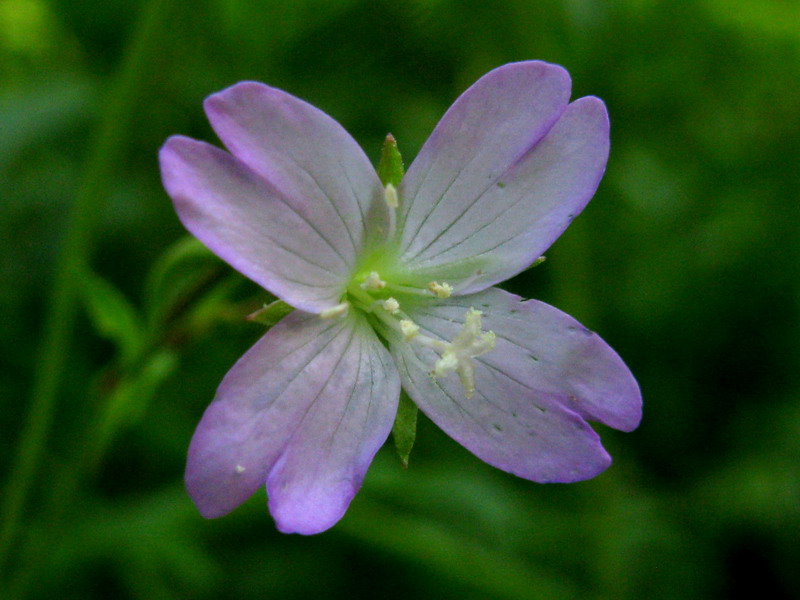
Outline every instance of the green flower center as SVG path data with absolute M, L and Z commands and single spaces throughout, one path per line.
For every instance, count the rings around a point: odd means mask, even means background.
M 471 308 L 466 312 L 461 330 L 451 341 L 436 339 L 420 333 L 420 328 L 403 309 L 403 305 L 412 305 L 421 302 L 431 302 L 450 297 L 453 288 L 445 282 L 430 282 L 424 289 L 395 284 L 383 279 L 376 270 L 356 276 L 347 288 L 344 300 L 341 304 L 320 316 L 327 317 L 339 316 L 347 312 L 351 307 L 366 314 L 377 332 L 387 341 L 401 339 L 406 343 L 414 343 L 434 350 L 439 356 L 430 372 L 433 377 L 443 377 L 453 372 L 457 373 L 467 398 L 471 397 L 475 390 L 473 359 L 490 351 L 496 346 L 496 335 L 491 331 L 483 332 L 481 321 L 482 312 Z
M 482 313 L 472 308 L 466 311 L 462 327 L 451 341 L 437 339 L 421 333 L 419 325 L 409 316 L 416 305 L 449 298 L 453 292 L 453 287 L 445 281 L 430 281 L 423 287 L 407 284 L 415 279 L 403 275 L 392 258 L 396 256 L 390 242 L 386 246 L 374 251 L 362 264 L 347 286 L 340 304 L 321 313 L 321 318 L 334 318 L 344 316 L 351 309 L 364 313 L 377 333 L 388 343 L 401 343 L 416 344 L 433 350 L 440 356 L 435 361 L 430 373 L 432 377 L 440 378 L 454 372 L 458 375 L 467 399 L 474 394 L 475 388 L 473 359 L 490 351 L 496 346 L 496 335 L 491 331 L 483 332 L 481 320 Z M 385 201 L 391 216 L 387 239 L 392 240 L 395 234 L 396 212 L 399 202 L 396 188 L 390 182 L 385 188 Z

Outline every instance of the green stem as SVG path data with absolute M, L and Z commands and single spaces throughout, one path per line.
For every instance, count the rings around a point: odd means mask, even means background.
M 63 374 L 77 308 L 78 275 L 88 260 L 104 203 L 115 183 L 114 170 L 123 155 L 127 129 L 131 124 L 139 98 L 137 92 L 146 80 L 156 61 L 161 35 L 168 31 L 167 24 L 174 0 L 151 0 L 140 15 L 119 72 L 108 91 L 101 120 L 96 129 L 82 184 L 77 193 L 69 214 L 61 253 L 58 258 L 36 369 L 28 417 L 21 435 L 0 511 L 0 574 L 4 570 L 21 523 L 22 514 L 41 464 L 55 409 L 57 396 Z

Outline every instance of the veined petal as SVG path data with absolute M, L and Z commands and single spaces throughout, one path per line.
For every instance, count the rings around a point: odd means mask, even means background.
M 197 429 L 190 448 L 186 474 L 187 489 L 203 515 L 211 519 L 229 513 L 267 482 L 270 509 L 281 531 L 308 534 L 318 533 L 334 525 L 343 515 L 360 486 L 370 462 L 390 432 L 399 396 L 399 378 L 390 356 L 363 318 L 354 314 L 338 319 L 325 319 L 296 311 L 277 324 L 238 361 L 226 376 Z
M 484 461 L 507 471 L 532 480 L 567 482 L 590 478 L 605 469 L 611 460 L 585 419 L 597 420 L 626 431 L 637 427 L 641 413 L 641 398 L 636 382 L 617 354 L 597 336 L 560 311 L 538 301 L 521 302 L 518 297 L 498 289 L 491 289 L 478 294 L 454 298 L 415 307 L 410 315 L 429 336 L 445 340 L 453 339 L 460 329 L 466 311 L 471 307 L 483 312 L 483 328 L 496 334 L 496 348 L 474 359 L 475 394 L 468 399 L 457 377 L 432 378 L 429 373 L 437 356 L 432 350 L 415 344 L 395 343 L 392 347 L 405 388 L 420 408 L 442 429 Z
M 320 110 L 285 92 L 257 82 L 241 82 L 209 97 L 205 102 L 206 113 L 215 131 L 230 152 L 282 192 L 295 209 L 326 239 L 334 241 L 348 263 L 352 263 L 365 244 L 365 224 L 369 225 L 371 235 L 378 238 L 386 235 L 388 213 L 383 198 L 383 190 L 376 172 L 361 148 L 339 123 Z
M 493 71 L 464 93 L 440 123 L 432 139 L 441 131 L 453 139 L 421 156 L 432 174 L 426 177 L 414 161 L 401 196 L 412 205 L 405 225 L 402 258 L 419 282 L 446 278 L 460 295 L 478 291 L 518 273 L 540 256 L 557 238 L 592 197 L 603 174 L 608 154 L 608 119 L 603 103 L 594 97 L 583 98 L 567 106 L 569 79 L 560 68 L 542 63 L 521 63 Z M 458 160 L 449 158 L 459 144 Z M 452 112 L 461 118 L 453 123 Z
M 408 170 L 400 186 L 402 235 L 401 250 L 408 261 L 412 261 L 440 236 L 514 164 L 544 137 L 558 119 L 568 103 L 572 85 L 568 73 L 561 67 L 538 61 L 528 61 L 504 65 L 483 76 L 460 96 L 442 118 Z
M 208 144 L 180 136 L 174 136 L 167 141 L 159 153 L 163 182 L 185 227 L 214 252 L 242 273 L 293 306 L 311 312 L 318 312 L 338 304 L 353 265 L 353 256 L 348 244 L 319 230 L 315 220 L 295 208 L 295 203 L 281 191 L 230 154 Z

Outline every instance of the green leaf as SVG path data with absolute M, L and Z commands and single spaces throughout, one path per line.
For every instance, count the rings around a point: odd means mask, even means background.
M 280 320 L 292 312 L 295 308 L 280 300 L 276 300 L 268 304 L 265 304 L 262 308 L 254 312 L 247 316 L 247 320 L 271 327 L 278 323 Z
M 118 350 L 122 364 L 130 364 L 135 358 L 144 345 L 145 337 L 145 332 L 141 317 L 136 309 L 123 294 L 112 284 L 87 268 L 83 271 L 81 293 L 89 317 L 98 333 L 115 344 Z
M 395 444 L 401 463 L 404 468 L 408 468 L 409 457 L 415 440 L 418 408 L 408 396 L 404 390 L 401 390 L 400 398 L 397 415 L 393 426 L 392 433 Z
M 381 181 L 384 186 L 391 184 L 395 187 L 399 186 L 404 174 L 404 165 L 395 139 L 391 134 L 387 134 L 382 150 L 379 164 L 377 170 L 378 175 Z

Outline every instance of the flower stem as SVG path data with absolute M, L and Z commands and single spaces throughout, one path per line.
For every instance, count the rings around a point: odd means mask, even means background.
M 104 104 L 105 109 L 95 131 L 82 182 L 69 213 L 61 251 L 57 259 L 56 268 L 34 375 L 33 391 L 27 420 L 20 436 L 18 451 L 13 462 L 0 511 L 0 574 L 4 570 L 21 523 L 23 512 L 41 464 L 53 419 L 57 396 L 63 375 L 78 304 L 78 292 L 81 281 L 78 275 L 88 260 L 104 203 L 115 181 L 114 170 L 123 155 L 127 131 L 138 103 L 138 92 L 156 64 L 161 34 L 167 30 L 166 25 L 174 0 L 151 0 L 140 15 L 118 74 L 108 91 Z

